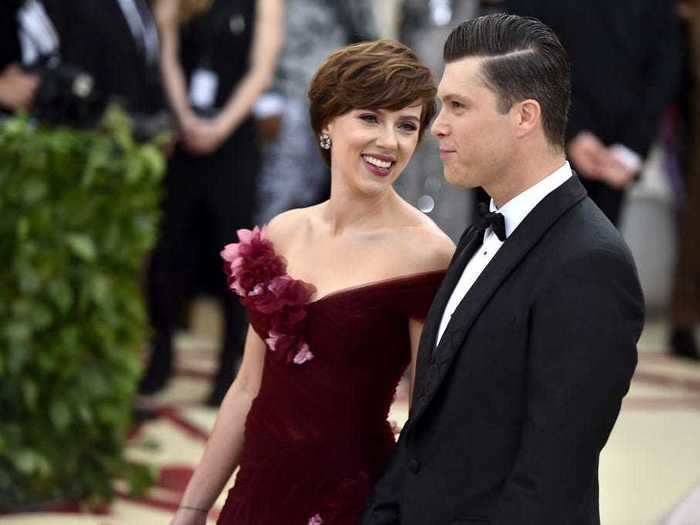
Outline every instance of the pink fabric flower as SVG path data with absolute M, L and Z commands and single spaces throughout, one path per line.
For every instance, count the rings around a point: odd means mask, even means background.
M 265 230 L 256 227 L 252 230 L 241 229 L 237 232 L 240 242 L 226 245 L 220 253 L 225 262 L 224 269 L 228 276 L 228 284 L 240 297 L 246 297 L 259 284 L 269 282 L 272 278 L 285 274 L 285 268 L 284 261 L 275 254 L 272 243 L 265 236 Z
M 323 521 L 320 515 L 319 514 L 315 514 L 314 516 L 310 518 L 307 524 L 308 525 L 322 525 Z
M 286 315 L 293 318 L 289 321 L 293 324 L 300 322 L 306 316 L 300 312 L 300 307 L 307 303 L 312 293 L 307 285 L 301 281 L 293 279 L 287 275 L 282 275 L 273 278 L 268 282 L 263 285 L 263 289 L 259 293 L 256 285 L 246 299 L 246 304 L 258 312 L 265 314 L 271 314 L 279 311 L 287 307 L 291 307 Z
M 294 363 L 299 365 L 311 360 L 314 356 L 310 350 L 308 344 L 304 343 L 301 346 L 296 355 L 294 356 L 293 361 Z
M 314 357 L 304 339 L 306 312 L 306 306 L 314 292 L 313 285 L 294 279 L 286 273 L 286 262 L 275 253 L 273 245 L 265 236 L 265 229 L 256 227 L 252 230 L 238 229 L 239 243 L 233 243 L 225 246 L 221 253 L 230 288 L 241 297 L 241 302 L 252 311 L 268 317 L 269 327 L 268 336 L 265 341 L 269 348 L 288 363 L 303 364 Z

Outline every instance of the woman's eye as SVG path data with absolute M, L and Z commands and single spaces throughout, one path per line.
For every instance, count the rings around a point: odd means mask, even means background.
M 452 101 L 450 104 L 452 108 L 456 109 L 460 109 L 464 107 L 462 103 L 456 101 Z
M 376 116 L 372 114 L 366 114 L 359 117 L 366 122 L 375 123 L 378 121 Z
M 418 129 L 416 125 L 411 123 L 405 123 L 400 125 L 400 129 L 404 130 L 402 131 L 412 132 L 416 131 Z

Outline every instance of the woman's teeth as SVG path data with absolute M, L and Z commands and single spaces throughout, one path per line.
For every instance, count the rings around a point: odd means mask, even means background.
M 380 168 L 387 169 L 391 167 L 392 163 L 392 162 L 388 161 L 384 161 L 370 156 L 363 156 L 364 159 L 369 163 Z

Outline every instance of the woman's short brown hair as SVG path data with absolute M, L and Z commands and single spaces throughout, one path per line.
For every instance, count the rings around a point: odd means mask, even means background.
M 317 138 L 321 131 L 332 119 L 355 109 L 385 110 L 398 110 L 418 101 L 422 104 L 420 131 L 421 136 L 434 116 L 436 109 L 435 101 L 436 89 L 434 80 L 429 69 L 421 63 L 415 53 L 408 47 L 396 41 L 386 39 L 347 46 L 335 51 L 322 63 L 311 82 L 308 93 L 311 124 Z M 322 156 L 330 164 L 330 151 L 321 149 Z

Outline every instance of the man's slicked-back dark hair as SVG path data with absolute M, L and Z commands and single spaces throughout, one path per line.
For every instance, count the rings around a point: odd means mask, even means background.
M 499 111 L 506 112 L 516 103 L 528 99 L 535 99 L 541 105 L 543 128 L 546 136 L 551 144 L 560 147 L 564 146 L 566 125 L 570 103 L 570 67 L 566 51 L 553 31 L 537 19 L 508 14 L 494 14 L 468 20 L 453 30 L 445 43 L 443 57 L 447 64 L 468 57 L 479 57 L 484 59 L 481 68 L 482 81 L 499 97 Z

